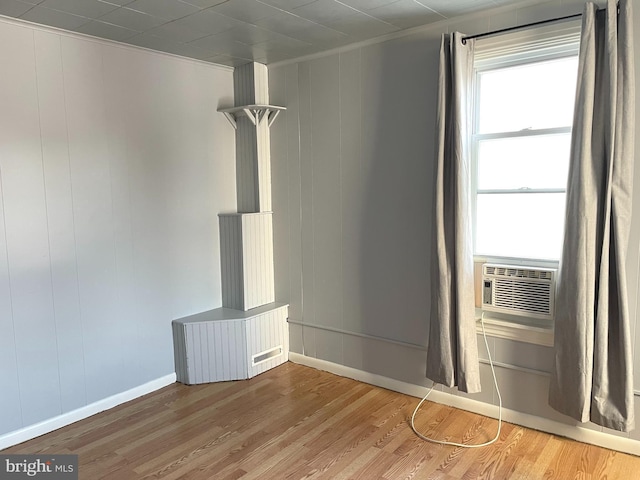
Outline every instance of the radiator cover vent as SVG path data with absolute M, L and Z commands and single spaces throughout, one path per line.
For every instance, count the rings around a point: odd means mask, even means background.
M 483 265 L 482 292 L 482 309 L 509 314 L 547 319 L 553 319 L 554 315 L 556 269 L 532 267 L 523 267 L 488 263 Z

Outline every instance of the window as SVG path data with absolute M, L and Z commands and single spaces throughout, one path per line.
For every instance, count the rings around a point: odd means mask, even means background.
M 480 41 L 476 46 L 472 149 L 474 157 L 474 187 L 475 211 L 474 225 L 475 255 L 484 257 L 503 259 L 507 258 L 531 261 L 556 261 L 560 260 L 564 222 L 564 213 L 572 121 L 578 63 L 579 25 L 556 25 Z

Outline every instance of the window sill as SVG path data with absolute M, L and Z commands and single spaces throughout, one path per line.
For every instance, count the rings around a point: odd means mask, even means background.
M 554 343 L 554 333 L 553 329 L 530 326 L 484 316 L 484 326 L 487 336 L 501 338 L 543 346 L 552 347 Z M 476 330 L 478 334 L 483 334 L 481 319 L 477 318 Z

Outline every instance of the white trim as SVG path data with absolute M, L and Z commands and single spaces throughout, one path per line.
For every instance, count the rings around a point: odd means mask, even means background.
M 512 322 L 504 321 L 485 316 L 484 321 L 485 332 L 489 336 L 550 347 L 554 346 L 554 330 L 549 328 L 543 328 L 520 324 Z M 476 324 L 476 332 L 481 335 L 483 332 L 479 318 Z
M 440 20 L 430 23 L 397 31 L 359 42 L 353 43 L 327 50 L 290 59 L 282 60 L 277 62 L 269 63 L 267 68 L 275 68 L 297 63 L 304 62 L 365 47 L 382 43 L 416 34 L 427 32 L 431 30 L 442 31 L 450 31 L 450 25 L 455 25 L 476 18 L 485 18 L 509 12 L 516 12 L 521 9 L 540 4 L 543 0 L 529 0 L 518 2 L 517 6 L 513 4 L 501 6 L 454 17 L 444 17 Z M 489 26 L 486 30 L 469 32 L 464 33 L 471 34 L 487 33 L 492 30 Z M 581 9 L 573 13 L 578 14 L 582 13 Z
M 581 31 L 581 18 L 572 18 L 541 26 L 537 26 L 484 38 L 476 44 L 474 55 L 474 66 L 477 71 L 483 71 L 536 62 L 553 60 L 570 56 L 577 56 L 579 51 Z
M 478 264 L 480 266 L 485 263 L 494 263 L 507 264 L 515 268 L 531 267 L 535 267 L 557 269 L 559 268 L 559 260 L 543 259 L 531 259 L 512 257 L 502 257 L 498 256 L 474 254 L 474 264 Z
M 30 440 L 101 412 L 107 410 L 155 391 L 172 384 L 176 382 L 176 374 L 172 373 L 128 390 L 114 395 L 77 409 L 3 435 L 0 435 L 0 450 L 4 449 L 23 442 Z
M 191 57 L 184 56 L 140 46 L 128 43 L 120 42 L 77 32 L 37 23 L 32 22 L 17 18 L 0 15 L 0 21 L 4 23 L 10 24 L 18 27 L 27 28 L 39 31 L 93 42 L 109 46 L 141 51 L 162 56 L 166 56 L 183 61 L 192 62 L 205 66 L 211 67 L 229 72 L 234 72 L 234 67 L 224 65 L 206 61 Z
M 488 336 L 552 347 L 553 345 L 553 330 L 517 324 L 510 322 L 504 322 L 490 318 L 485 318 L 485 328 Z M 288 319 L 287 322 L 296 326 L 307 327 L 353 336 L 381 342 L 389 343 L 426 352 L 427 348 L 421 345 L 388 339 L 381 337 L 325 326 Z M 516 365 L 493 360 L 494 365 L 502 368 L 549 377 L 551 374 L 545 371 L 523 367 Z M 477 333 L 482 336 L 482 328 L 478 322 L 477 329 Z M 488 359 L 479 358 L 479 362 L 485 364 L 489 364 Z M 634 391 L 634 396 L 640 396 L 640 388 Z M 498 327 L 498 323 L 503 324 Z
M 640 456 L 640 442 L 626 437 L 622 437 L 574 425 L 568 425 L 552 420 L 503 408 L 502 417 L 505 421 L 556 435 L 564 436 L 575 440 L 634 455 Z M 427 393 L 428 388 L 408 383 L 326 361 L 305 356 L 291 351 L 288 356 L 290 361 L 359 381 L 416 397 L 421 398 Z M 497 418 L 498 411 L 497 406 L 441 391 L 434 390 L 429 397 L 434 402 L 447 405 L 493 418 Z
M 549 329 L 519 324 L 512 322 L 504 321 L 485 316 L 484 322 L 487 335 L 494 337 L 552 347 L 553 345 L 553 330 Z M 404 347 L 426 351 L 427 347 L 423 345 L 394 340 L 368 334 L 341 329 L 333 327 L 298 321 L 291 319 L 287 319 L 288 323 L 303 327 L 307 327 L 378 341 L 399 345 Z M 479 317 L 476 328 L 478 334 L 482 336 L 482 329 Z
M 512 131 L 506 131 L 486 133 L 477 133 L 473 134 L 474 140 L 481 141 L 494 140 L 498 140 L 506 138 L 520 138 L 542 136 L 550 136 L 566 134 L 571 134 L 572 130 L 572 126 L 566 126 L 562 127 L 547 127 L 528 130 Z
M 326 331 L 364 338 L 377 341 L 399 345 L 404 347 L 426 351 L 427 347 L 423 345 L 410 343 L 386 338 L 378 336 L 347 330 L 311 323 L 294 320 L 288 317 L 287 323 L 303 327 L 308 327 Z
M 493 365 L 497 367 L 518 371 L 523 372 L 528 374 L 532 374 L 546 377 L 550 377 L 552 375 L 546 371 L 513 365 L 493 360 Z M 491 362 L 487 359 L 480 358 L 479 363 L 491 365 Z

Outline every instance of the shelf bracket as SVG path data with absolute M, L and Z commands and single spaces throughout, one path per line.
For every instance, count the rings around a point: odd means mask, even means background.
M 279 114 L 281 110 L 270 111 L 268 118 L 268 125 L 270 128 L 276 118 Z
M 256 128 L 266 117 L 269 127 L 271 126 L 281 111 L 286 110 L 286 107 L 270 105 L 246 105 L 242 106 L 220 109 L 217 111 L 223 113 L 234 129 L 237 129 L 237 119 L 241 116 L 246 116 Z
M 236 121 L 235 116 L 228 112 L 222 112 L 227 119 L 230 123 L 234 129 L 237 129 L 237 125 Z

